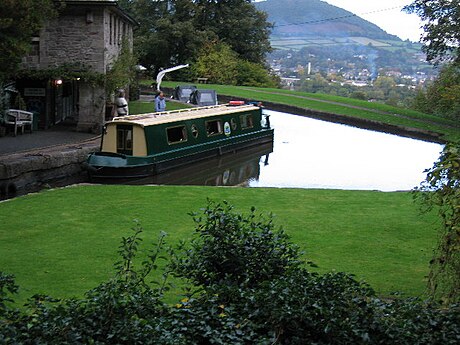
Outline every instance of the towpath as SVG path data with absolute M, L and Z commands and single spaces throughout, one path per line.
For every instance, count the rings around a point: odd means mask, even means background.
M 36 131 L 29 133 L 19 134 L 15 137 L 8 135 L 4 137 L 0 137 L 0 157 L 5 158 L 6 155 L 15 154 L 22 152 L 27 152 L 33 150 L 42 149 L 62 145 L 74 144 L 98 138 L 99 136 L 89 133 L 76 132 L 73 126 L 61 125 L 59 124 L 49 129 Z

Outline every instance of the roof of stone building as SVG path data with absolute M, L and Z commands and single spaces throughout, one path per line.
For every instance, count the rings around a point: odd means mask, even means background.
M 86 5 L 102 5 L 113 6 L 117 13 L 133 24 L 135 25 L 139 25 L 139 24 L 131 15 L 121 8 L 118 4 L 118 0 L 64 0 L 64 2 L 68 4 L 81 5 L 79 4 Z

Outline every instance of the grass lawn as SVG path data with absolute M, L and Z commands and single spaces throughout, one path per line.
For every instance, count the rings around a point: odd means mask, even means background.
M 259 188 L 240 188 L 173 186 L 112 186 L 90 185 L 45 191 L 0 203 L 0 270 L 16 275 L 21 291 L 20 302 L 36 293 L 45 293 L 55 297 L 66 297 L 79 295 L 111 276 L 113 272 L 113 264 L 117 259 L 117 250 L 121 237 L 129 235 L 134 219 L 138 219 L 144 228 L 144 245 L 155 240 L 161 230 L 167 232 L 169 245 L 190 237 L 195 226 L 188 213 L 205 206 L 207 197 L 217 201 L 228 200 L 239 211 L 247 213 L 252 205 L 262 213 L 274 212 L 276 224 L 285 228 L 294 242 L 306 251 L 306 257 L 318 264 L 321 273 L 333 270 L 350 272 L 369 283 L 384 296 L 398 290 L 406 295 L 422 295 L 433 245 L 435 241 L 437 218 L 433 215 L 420 215 L 408 192 L 391 192 Z
M 154 103 L 153 101 L 148 102 L 142 101 L 136 100 L 138 101 L 130 101 L 129 104 L 129 111 L 131 115 L 149 113 L 155 112 L 155 108 Z M 166 100 L 167 110 L 176 110 L 180 109 L 189 108 L 190 106 L 186 104 L 168 100 Z

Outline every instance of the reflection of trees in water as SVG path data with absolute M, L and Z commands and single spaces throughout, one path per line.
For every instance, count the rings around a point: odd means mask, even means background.
M 249 186 L 249 180 L 258 179 L 260 174 L 260 170 L 259 163 L 262 156 L 258 156 L 251 161 L 226 169 L 221 173 L 207 179 L 204 185 L 223 186 L 234 186 L 238 185 L 243 186 Z

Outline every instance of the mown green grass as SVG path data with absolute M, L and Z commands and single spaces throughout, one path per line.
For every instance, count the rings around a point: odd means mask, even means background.
M 423 295 L 428 266 L 436 236 L 437 218 L 433 215 L 420 215 L 409 192 L 391 192 L 257 188 L 253 189 L 180 186 L 111 186 L 91 185 L 45 191 L 0 203 L 0 270 L 16 275 L 21 289 L 20 301 L 36 293 L 45 293 L 55 297 L 67 297 L 79 295 L 110 277 L 113 272 L 113 264 L 117 259 L 117 250 L 121 237 L 129 235 L 134 219 L 139 219 L 144 229 L 144 245 L 156 239 L 160 231 L 168 232 L 168 244 L 175 244 L 192 236 L 194 223 L 188 214 L 205 206 L 208 197 L 216 201 L 228 200 L 241 212 L 248 212 L 251 206 L 264 213 L 274 212 L 276 224 L 284 227 L 294 242 L 306 251 L 306 257 L 318 264 L 321 273 L 333 270 L 349 272 L 368 282 L 381 294 L 387 295 L 397 290 L 411 296 Z
M 428 130 L 441 133 L 446 141 L 460 141 L 460 127 L 452 121 L 442 118 L 408 109 L 394 107 L 374 102 L 370 102 L 337 96 L 300 92 L 278 89 L 248 87 L 207 84 L 198 87 L 215 89 L 218 94 L 251 99 L 282 104 L 287 104 L 304 108 L 320 111 L 366 119 L 388 124 Z M 175 82 L 170 81 L 163 82 L 164 86 L 172 88 L 180 84 L 189 84 L 191 83 Z M 365 109 L 357 109 L 349 106 L 358 106 Z M 376 111 L 386 112 L 390 114 L 377 113 Z M 336 102 L 336 105 L 330 102 Z
M 153 101 L 148 102 L 144 101 L 140 101 L 139 100 L 135 101 L 130 101 L 129 104 L 129 108 L 130 114 L 134 115 L 137 114 L 142 114 L 155 112 L 155 109 Z M 190 107 L 189 105 L 173 101 L 169 101 L 167 100 L 166 102 L 167 106 L 166 110 L 175 110 L 182 109 Z

